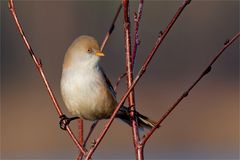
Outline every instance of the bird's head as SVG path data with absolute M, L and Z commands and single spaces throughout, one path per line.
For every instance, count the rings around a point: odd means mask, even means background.
M 98 43 L 94 37 L 84 35 L 79 37 L 71 44 L 71 45 L 68 49 L 65 55 L 64 61 L 63 68 L 67 68 L 73 66 L 87 66 L 89 67 L 96 66 L 101 56 L 105 56 L 104 55 L 100 50 Z

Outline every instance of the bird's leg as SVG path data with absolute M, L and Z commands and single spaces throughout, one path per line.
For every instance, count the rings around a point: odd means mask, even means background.
M 59 117 L 60 119 L 59 124 L 61 129 L 66 130 L 67 125 L 69 125 L 71 121 L 80 118 L 78 117 L 73 117 L 69 118 L 65 115 L 64 114 Z

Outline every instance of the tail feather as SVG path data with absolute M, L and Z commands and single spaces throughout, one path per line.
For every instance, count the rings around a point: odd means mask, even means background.
M 141 128 L 145 128 L 150 129 L 156 126 L 157 124 L 158 123 L 154 121 L 143 115 L 136 111 L 135 113 L 137 124 L 138 122 L 138 127 Z M 127 107 L 123 106 L 124 107 L 121 107 L 117 115 L 117 118 L 119 118 L 131 126 L 132 125 L 129 111 Z
M 137 120 L 140 127 L 141 125 L 141 127 L 150 129 L 156 126 L 157 124 L 157 122 L 152 120 L 145 116 L 137 112 Z

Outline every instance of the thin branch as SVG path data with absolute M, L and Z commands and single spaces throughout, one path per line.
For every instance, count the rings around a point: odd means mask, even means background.
M 132 64 L 134 68 L 135 60 L 136 56 L 137 48 L 140 44 L 139 36 L 138 32 L 139 28 L 139 24 L 142 14 L 143 10 L 143 6 L 144 0 L 139 0 L 139 2 L 138 13 L 135 13 L 134 18 L 135 25 L 134 34 L 134 42 L 133 47 L 132 60 Z
M 103 41 L 101 46 L 101 50 L 102 52 L 104 48 L 106 44 L 106 42 L 107 42 L 109 38 L 112 33 L 112 31 L 113 31 L 115 27 L 115 23 L 118 17 L 122 7 L 122 4 L 120 3 L 117 11 L 115 15 L 112 23 Z
M 142 139 L 141 144 L 144 145 L 154 132 L 160 125 L 170 114 L 178 105 L 182 100 L 188 96 L 190 91 L 197 85 L 199 81 L 211 71 L 212 66 L 216 61 L 230 45 L 240 36 L 240 32 L 238 32 L 231 40 L 227 40 L 224 44 L 224 46 L 216 55 L 212 60 L 210 63 L 203 71 L 197 79 L 198 80 L 194 81 L 192 85 L 184 92 L 183 93 L 177 100 L 168 110 L 161 118 L 158 122 L 156 126 L 150 130 L 148 134 Z
M 83 138 L 80 144 L 84 147 L 86 147 L 86 145 L 89 139 L 95 128 L 99 121 L 97 120 L 95 121 L 94 121 L 90 128 L 90 129 L 84 141 L 83 142 Z M 81 160 L 82 159 L 84 155 L 80 152 L 77 158 L 77 160 Z M 81 132 L 81 128 L 79 129 Z M 81 124 L 79 125 L 81 126 Z M 83 133 L 82 134 L 83 136 Z
M 93 123 L 90 128 L 89 133 L 87 135 L 85 141 L 84 139 L 83 147 L 85 147 L 87 143 L 87 142 L 89 139 L 95 128 L 99 121 L 97 120 L 94 122 Z
M 24 33 L 20 23 L 17 17 L 14 5 L 13 0 L 9 0 L 8 3 L 9 9 L 14 19 L 14 21 L 20 34 L 27 49 L 31 57 L 34 62 L 39 73 L 46 87 L 50 97 L 59 116 L 63 115 L 62 111 L 55 97 L 49 84 L 47 80 L 44 72 L 42 67 L 42 63 L 40 59 L 36 57 L 29 43 L 28 42 L 26 37 Z M 83 154 L 87 153 L 86 152 L 86 149 L 81 146 L 74 135 L 69 126 L 66 127 L 67 131 L 71 138 Z
M 126 72 L 122 74 L 121 74 L 117 80 L 117 81 L 114 87 L 114 90 L 117 94 L 117 90 L 118 86 L 119 85 L 121 80 L 126 76 Z
M 95 145 L 90 149 L 87 155 L 86 159 L 90 159 L 92 155 L 102 140 L 106 133 L 110 127 L 118 111 L 125 101 L 129 94 L 133 89 L 145 72 L 151 60 L 155 54 L 160 45 L 174 24 L 177 19 L 180 15 L 184 9 L 190 2 L 190 0 L 185 0 L 184 2 L 179 8 L 169 24 L 162 34 L 158 38 L 154 47 L 148 56 L 141 68 L 134 80 L 132 84 L 127 90 L 119 102 L 115 110 L 105 126 L 103 130 L 100 135 L 96 141 Z
M 81 144 L 80 146 L 80 144 L 72 131 L 68 125 L 67 124 L 66 129 L 71 138 L 77 146 L 82 153 L 83 154 L 85 155 L 87 152 L 87 151 L 84 147 L 83 148 Z
M 130 28 L 129 11 L 129 2 L 128 0 L 124 0 L 122 1 L 124 13 L 124 25 L 125 45 L 126 61 L 126 65 L 127 81 L 127 85 L 129 88 L 132 84 L 133 80 L 133 75 L 132 68 L 133 70 L 132 64 L 132 60 L 131 55 L 132 57 L 131 50 L 131 43 Z M 138 146 L 139 140 L 138 126 L 136 121 L 135 110 L 135 101 L 134 90 L 132 90 L 129 95 L 128 99 L 128 103 L 130 108 L 130 115 L 132 123 L 132 127 L 133 141 L 135 149 L 136 155 L 136 159 L 141 160 L 139 159 L 143 159 L 142 154 L 141 156 L 139 150 Z
M 30 45 L 27 40 L 25 35 L 22 29 L 21 25 L 18 20 L 15 9 L 14 5 L 13 0 L 9 0 L 9 3 L 8 3 L 10 11 L 11 12 L 17 27 L 17 28 L 19 31 L 24 43 L 28 50 L 30 55 L 34 62 L 38 70 L 39 71 L 42 78 L 49 94 L 54 104 L 54 106 L 57 111 L 59 115 L 62 115 L 62 112 L 58 103 L 50 87 L 48 82 L 42 69 L 42 64 L 41 60 L 36 57 Z

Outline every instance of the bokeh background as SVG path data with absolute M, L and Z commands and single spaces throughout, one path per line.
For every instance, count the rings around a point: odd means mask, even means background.
M 145 159 L 239 159 L 239 40 L 229 47 L 213 67 L 212 72 L 200 82 L 187 98 L 183 101 L 169 118 L 163 123 L 162 128 L 155 133 L 146 145 L 145 150 Z M 59 128 L 58 123 L 59 119 L 37 71 L 21 39 L 8 9 L 6 1 L 1 1 L 1 108 L 1 159 L 74 159 L 78 153 L 77 148 L 67 134 Z M 226 39 L 231 37 L 239 31 L 239 1 L 192 1 L 179 18 L 162 45 L 158 50 L 147 71 L 136 88 L 137 109 L 150 117 L 157 120 L 188 86 L 194 81 L 217 52 L 223 45 Z M 15 3 L 20 21 L 35 53 L 41 58 L 46 75 L 62 108 L 66 114 L 70 115 L 67 111 L 61 98 L 59 87 L 63 58 L 66 50 L 73 40 L 80 35 L 85 34 L 94 36 L 101 43 L 111 23 L 119 2 L 115 1 L 20 1 Z M 162 1 L 146 1 L 140 26 L 139 35 L 141 40 L 136 61 L 135 74 L 137 72 L 154 44 L 160 30 L 164 29 L 183 1 Z M 116 120 L 93 156 L 97 159 L 134 159 L 134 153 L 131 134 L 131 128 L 120 121 Z M 124 42 L 123 35 L 123 20 L 121 12 L 114 31 L 104 51 L 106 55 L 100 62 L 114 85 L 118 76 L 124 72 L 125 68 Z M 106 121 L 101 121 L 91 140 L 99 135 Z M 118 100 L 122 96 L 126 88 L 123 81 L 118 90 Z M 131 19 L 138 6 L 136 2 L 131 2 Z M 70 124 L 77 133 L 77 122 Z M 86 122 L 85 126 L 87 131 L 91 122 Z

